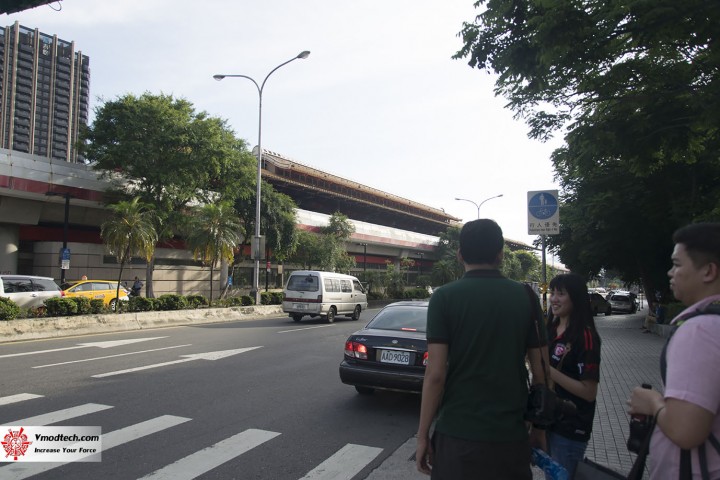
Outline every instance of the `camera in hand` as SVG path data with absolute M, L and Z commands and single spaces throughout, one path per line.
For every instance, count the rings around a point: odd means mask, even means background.
M 527 409 L 524 416 L 525 420 L 532 422 L 535 427 L 540 428 L 546 428 L 565 417 L 576 414 L 576 406 L 572 401 L 561 399 L 549 388 L 543 384 L 531 385 L 529 393 Z
M 629 451 L 638 454 L 644 443 L 648 435 L 650 435 L 652 430 L 653 417 L 649 415 L 642 415 L 637 414 L 631 415 L 630 422 L 630 435 L 627 442 L 627 447 Z M 652 388 L 650 384 L 642 384 L 642 388 L 648 389 Z

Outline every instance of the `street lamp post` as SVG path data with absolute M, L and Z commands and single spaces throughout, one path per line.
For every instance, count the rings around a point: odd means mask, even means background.
M 479 204 L 471 200 L 462 198 L 455 198 L 456 201 L 464 201 L 469 202 L 476 206 L 477 210 L 477 217 L 479 220 L 480 216 L 480 207 L 486 202 L 492 199 L 496 198 L 503 197 L 503 194 L 498 194 L 500 195 L 493 196 L 486 199 L 479 203 Z
M 249 80 L 256 86 L 259 96 L 258 139 L 258 151 L 256 199 L 255 226 L 255 233 L 252 252 L 255 261 L 253 275 L 253 287 L 255 294 L 255 299 L 256 305 L 260 305 L 259 271 L 260 269 L 260 233 L 261 211 L 261 191 L 262 169 L 262 101 L 264 86 L 269 77 L 278 69 L 297 59 L 306 59 L 310 53 L 309 51 L 302 51 L 301 53 L 289 60 L 273 68 L 265 77 L 260 86 L 257 81 L 250 76 L 237 74 L 217 74 L 212 77 L 216 80 L 220 81 L 227 77 L 230 78 L 244 78 Z
M 367 269 L 367 243 L 359 243 L 356 245 L 363 246 L 363 272 L 365 276 Z M 365 279 L 366 278 L 362 279 L 365 280 Z
M 57 196 L 64 197 L 65 201 L 64 210 L 63 237 L 63 246 L 61 252 L 61 258 L 67 251 L 68 230 L 69 226 L 69 209 L 70 199 L 75 197 L 67 192 L 62 193 L 50 191 L 45 193 L 48 196 Z M 66 268 L 62 268 L 63 266 L 61 261 L 61 284 L 64 284 L 66 279 Z

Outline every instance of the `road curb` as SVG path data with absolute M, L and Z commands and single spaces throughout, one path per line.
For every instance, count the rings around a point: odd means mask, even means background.
M 51 317 L 0 321 L 0 343 L 98 333 L 105 333 L 188 325 L 192 325 L 244 320 L 252 320 L 283 313 L 281 305 L 271 305 L 267 306 L 254 306 L 183 310 L 124 313 L 118 314 L 84 315 L 65 317 Z

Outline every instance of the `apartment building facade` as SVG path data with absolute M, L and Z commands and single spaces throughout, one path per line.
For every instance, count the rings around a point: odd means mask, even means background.
M 89 91 L 90 79 L 89 58 L 75 49 L 75 44 L 21 25 L 17 22 L 0 30 L 0 148 L 17 151 L 56 160 L 77 163 L 83 160 L 77 151 L 76 146 L 81 126 L 87 124 L 89 111 Z

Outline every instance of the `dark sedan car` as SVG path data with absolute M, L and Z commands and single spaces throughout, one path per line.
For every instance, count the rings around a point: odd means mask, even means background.
M 394 390 L 421 393 L 427 358 L 426 326 L 428 301 L 404 301 L 387 305 L 362 329 L 350 335 L 345 344 L 344 359 L 340 365 L 339 370 L 341 381 L 346 384 L 353 385 L 359 394 L 371 394 L 376 389 Z

